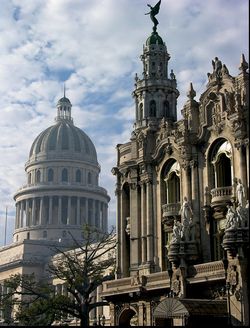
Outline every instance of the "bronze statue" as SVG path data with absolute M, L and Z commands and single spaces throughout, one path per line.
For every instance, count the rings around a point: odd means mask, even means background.
M 157 26 L 159 22 L 158 21 L 155 17 L 159 12 L 161 1 L 161 0 L 153 7 L 151 5 L 147 4 L 147 6 L 149 6 L 151 10 L 150 12 L 145 14 L 145 15 L 150 14 L 150 17 L 154 24 L 153 29 L 154 32 L 156 32 Z

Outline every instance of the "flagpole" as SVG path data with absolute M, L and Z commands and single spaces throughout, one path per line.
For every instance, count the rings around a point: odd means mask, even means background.
M 7 229 L 7 211 L 8 207 L 6 205 L 6 212 L 5 221 L 5 225 L 4 240 L 4 247 L 6 245 L 6 241 Z

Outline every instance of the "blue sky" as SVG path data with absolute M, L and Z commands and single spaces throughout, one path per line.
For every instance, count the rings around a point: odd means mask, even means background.
M 134 104 L 131 94 L 133 90 L 135 73 L 141 76 L 142 66 L 139 58 L 142 53 L 143 45 L 152 31 L 152 23 L 148 15 L 144 15 L 148 10 L 147 3 L 154 5 L 158 1 L 141 0 L 1 0 L 0 23 L 0 83 L 1 109 L 0 134 L 0 231 L 4 232 L 5 209 L 8 205 L 7 243 L 11 243 L 12 237 L 15 207 L 13 196 L 17 189 L 27 182 L 24 169 L 32 142 L 41 131 L 55 122 L 57 100 L 63 95 L 63 84 L 66 83 L 66 96 L 71 100 L 74 123 L 88 134 L 96 146 L 99 162 L 101 166 L 100 185 L 108 190 L 111 200 L 109 207 L 110 225 L 115 224 L 115 179 L 111 173 L 112 167 L 116 165 L 116 144 L 129 141 L 134 120 Z M 180 93 L 178 101 L 178 114 L 186 100 L 186 93 L 191 81 L 197 93 L 196 101 L 205 89 L 207 81 L 207 73 L 212 71 L 211 61 L 217 56 L 226 64 L 231 75 L 237 75 L 241 54 L 244 53 L 248 62 L 249 5 L 247 0 L 162 0 L 160 12 L 157 17 L 159 21 L 158 31 L 165 42 L 170 55 L 169 68 L 174 70 Z M 0 245 L 3 245 L 4 233 L 0 234 Z

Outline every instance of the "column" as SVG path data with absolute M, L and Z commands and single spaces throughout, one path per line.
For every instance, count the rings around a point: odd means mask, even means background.
M 16 208 L 16 214 L 15 225 L 15 229 L 18 229 L 19 227 L 19 203 L 17 203 L 15 204 Z
M 141 185 L 141 240 L 142 250 L 141 248 L 142 254 L 142 264 L 145 263 L 146 263 L 147 257 L 147 234 L 146 227 L 147 227 L 146 223 L 145 206 L 146 202 L 145 201 L 145 185 L 143 182 Z
M 152 185 L 150 181 L 147 181 L 146 186 L 146 194 L 147 212 L 147 216 L 146 214 L 147 220 L 147 262 L 153 262 L 153 223 L 152 221 L 153 219 L 152 214 L 153 216 L 152 209 L 152 205 L 153 201 L 152 196 Z
M 246 155 L 244 151 L 244 146 L 242 145 L 239 150 L 240 160 L 240 172 L 242 183 L 246 191 L 247 185 L 247 174 L 246 159 Z
M 77 208 L 76 210 L 77 212 L 76 217 L 77 215 L 77 220 L 76 224 L 78 225 L 82 224 L 80 222 L 80 197 L 77 197 L 77 206 L 76 204 Z
M 120 190 L 118 191 L 117 214 L 117 221 L 118 227 L 116 228 L 120 230 L 116 231 L 119 233 L 119 238 L 118 245 L 116 245 L 120 247 L 120 268 L 118 266 L 118 274 L 121 274 L 121 277 L 126 277 L 128 273 L 128 269 L 130 265 L 127 260 L 128 256 L 127 257 L 127 252 L 129 252 L 129 246 L 127 250 L 126 245 L 126 234 L 125 230 L 126 226 L 126 219 L 128 207 L 131 204 L 124 204 L 125 202 L 124 197 L 125 199 L 124 193 L 125 192 Z
M 68 200 L 67 215 L 67 222 L 68 226 L 70 224 L 72 224 L 71 208 L 71 198 L 72 197 L 68 196 Z
M 138 196 L 138 190 L 137 183 L 131 183 L 130 186 L 130 228 L 130 238 L 131 242 L 130 255 L 131 269 L 136 268 L 137 268 L 139 263 L 140 263 L 139 244 L 139 219 Z
M 62 224 L 62 198 L 60 195 L 58 198 L 58 223 L 59 225 Z
M 92 200 L 92 209 L 91 220 L 91 224 L 92 226 L 96 226 L 96 212 L 97 214 L 96 200 Z
M 51 195 L 49 198 L 49 224 L 52 224 L 52 214 L 53 202 L 53 198 Z
M 249 159 L 249 142 L 247 142 L 246 145 L 246 161 L 247 177 L 247 193 L 246 198 L 249 199 L 249 164 L 250 166 Z
M 35 202 L 35 198 L 33 198 L 32 201 L 32 225 L 35 225 L 35 210 L 36 206 Z
M 190 162 L 191 168 L 192 186 L 192 207 L 194 220 L 197 221 L 199 217 L 199 212 L 198 214 L 199 208 L 200 196 L 198 192 L 198 172 L 197 161 L 193 160 Z
M 21 222 L 21 226 L 22 228 L 24 226 L 23 217 L 24 212 L 23 214 L 24 210 L 24 201 L 21 201 L 21 208 L 20 212 Z
M 26 226 L 30 226 L 30 218 L 29 215 L 30 217 L 29 213 L 30 215 L 29 210 L 29 199 L 26 199 L 25 209 L 26 217 Z
M 40 206 L 39 221 L 39 225 L 43 225 L 44 224 L 43 215 L 43 197 L 41 197 L 40 200 Z
M 88 202 L 88 198 L 85 198 L 85 211 L 84 224 L 90 225 L 91 223 L 89 215 Z
M 100 216 L 100 202 L 98 199 L 96 202 L 96 215 L 95 213 L 96 221 L 96 226 L 99 228 L 103 228 L 101 227 Z

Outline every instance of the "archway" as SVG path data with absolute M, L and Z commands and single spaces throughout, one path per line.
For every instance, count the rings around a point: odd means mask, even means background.
M 119 327 L 128 327 L 137 325 L 137 314 L 135 310 L 131 308 L 126 308 L 128 309 L 123 310 L 121 314 L 120 313 L 119 321 L 118 323 Z

